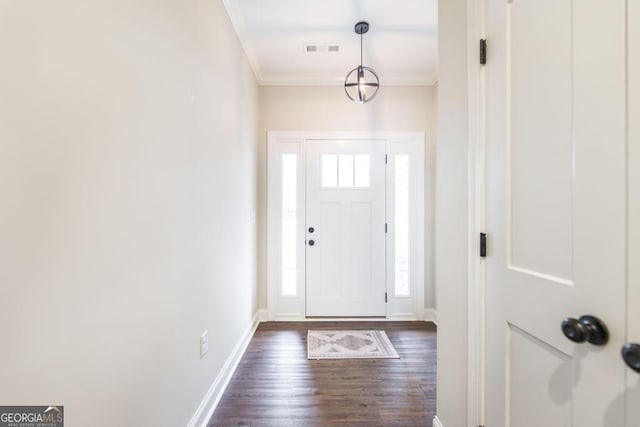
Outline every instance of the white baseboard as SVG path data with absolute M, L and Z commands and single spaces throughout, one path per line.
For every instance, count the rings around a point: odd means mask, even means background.
M 206 427 L 208 422 L 212 416 L 226 388 L 246 350 L 251 339 L 260 322 L 260 310 L 254 316 L 251 325 L 240 338 L 229 355 L 222 368 L 210 387 L 192 418 L 188 423 L 188 427 Z
M 424 312 L 424 320 L 427 321 L 435 323 L 437 326 L 437 311 L 434 309 L 425 309 Z
M 418 321 L 423 320 L 415 313 L 389 313 L 386 319 L 381 319 L 384 321 Z
M 435 416 L 433 420 L 433 427 L 444 427 L 440 420 L 439 420 L 437 416 Z
M 421 321 L 437 323 L 437 312 L 433 309 L 425 309 L 424 312 L 423 317 L 417 317 L 413 314 L 393 314 L 386 317 L 358 317 L 354 318 L 346 317 L 302 317 L 298 314 L 289 316 L 290 315 L 277 315 L 273 320 L 277 322 L 288 322 L 292 321 L 299 322 L 334 322 L 338 321 L 361 322 L 377 322 L 400 321 Z M 261 312 L 259 314 L 259 322 L 267 322 L 266 309 L 264 318 Z
M 421 312 L 415 313 L 388 313 L 387 317 L 358 317 L 354 318 L 348 317 L 306 317 L 300 313 L 276 313 L 272 320 L 278 322 L 290 321 L 301 322 L 332 322 L 336 321 L 365 322 L 407 321 L 423 321 L 437 323 L 437 313 L 435 309 L 425 309 Z M 264 322 L 269 319 L 268 310 L 259 310 L 259 321 Z
M 399 316 L 394 316 L 392 317 L 357 317 L 353 318 L 349 317 L 320 317 L 298 318 L 294 320 L 286 318 L 276 318 L 275 321 L 285 321 L 308 322 L 390 322 L 413 321 L 419 321 L 422 319 L 417 319 L 416 316 L 407 316 L 403 317 Z

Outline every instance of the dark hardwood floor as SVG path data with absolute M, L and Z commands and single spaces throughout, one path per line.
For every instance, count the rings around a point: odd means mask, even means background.
M 268 322 L 259 326 L 208 426 L 272 426 L 277 427 L 300 426 L 431 426 L 436 406 L 436 327 L 433 323 L 417 322 Z M 373 359 L 307 360 L 306 349 L 307 329 L 383 329 L 400 355 L 400 359 Z

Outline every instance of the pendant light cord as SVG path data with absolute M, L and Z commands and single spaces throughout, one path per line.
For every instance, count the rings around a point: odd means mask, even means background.
M 361 61 L 360 65 L 362 68 L 363 62 L 363 35 L 361 32 L 360 36 L 361 34 Z

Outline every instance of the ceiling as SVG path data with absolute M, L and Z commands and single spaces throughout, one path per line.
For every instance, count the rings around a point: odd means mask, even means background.
M 347 73 L 360 63 L 360 36 L 354 32 L 356 22 L 364 20 L 370 23 L 370 31 L 364 35 L 364 54 L 363 65 L 371 67 L 379 74 L 381 85 L 433 85 L 437 79 L 437 0 L 223 0 L 226 8 L 260 85 L 331 85 L 342 84 Z M 320 52 L 329 45 L 339 45 L 338 52 Z M 309 53 L 305 47 L 309 44 L 318 46 L 317 52 Z

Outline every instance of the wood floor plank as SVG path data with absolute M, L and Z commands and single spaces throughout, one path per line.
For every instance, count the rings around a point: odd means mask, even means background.
M 436 328 L 434 324 L 422 322 L 267 322 L 259 326 L 208 425 L 230 427 L 242 426 L 261 427 L 390 426 L 430 426 L 436 410 Z M 383 329 L 400 355 L 400 359 L 365 359 L 307 360 L 306 338 L 308 329 Z

